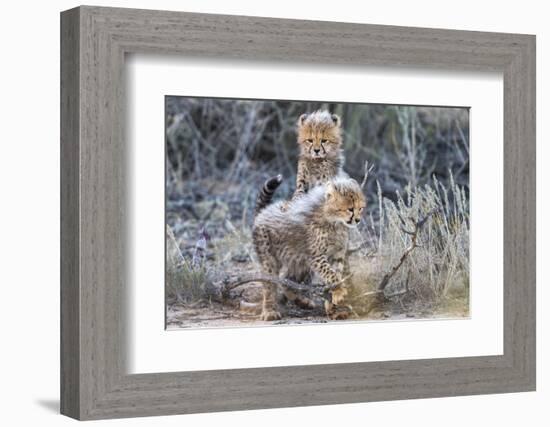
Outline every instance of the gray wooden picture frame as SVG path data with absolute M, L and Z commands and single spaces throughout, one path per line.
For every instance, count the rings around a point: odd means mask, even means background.
M 535 390 L 535 36 L 462 31 L 173 12 L 91 7 L 84 6 L 61 13 L 61 413 L 79 419 L 94 419 L 301 406 Z M 126 370 L 125 284 L 127 275 L 126 174 L 124 60 L 127 53 L 173 54 L 187 56 L 298 62 L 306 64 L 381 65 L 396 67 L 423 67 L 452 70 L 488 70 L 504 73 L 504 318 L 503 355 L 492 356 L 301 366 L 127 375 Z

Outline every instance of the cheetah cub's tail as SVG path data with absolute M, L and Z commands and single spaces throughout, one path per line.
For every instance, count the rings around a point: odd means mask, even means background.
M 283 178 L 281 174 L 280 174 L 266 180 L 258 196 L 256 204 L 256 214 L 257 214 L 270 203 L 276 190 L 282 182 Z

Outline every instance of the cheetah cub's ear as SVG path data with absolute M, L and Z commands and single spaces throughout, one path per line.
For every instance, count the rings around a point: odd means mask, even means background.
M 308 116 L 309 115 L 305 113 L 301 115 L 298 120 L 298 126 L 303 126 Z
M 336 114 L 331 114 L 331 118 L 333 122 L 336 127 L 340 127 L 341 125 L 341 121 L 340 117 Z

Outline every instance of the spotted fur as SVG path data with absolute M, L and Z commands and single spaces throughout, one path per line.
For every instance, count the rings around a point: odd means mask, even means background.
M 275 190 L 278 188 L 282 181 L 282 175 L 278 175 L 270 178 L 266 180 L 258 196 L 256 204 L 256 213 L 257 213 L 270 203 L 273 197 Z
M 297 123 L 298 136 L 297 140 L 300 151 L 297 170 L 296 188 L 293 196 L 294 200 L 306 193 L 314 187 L 323 184 L 344 173 L 342 169 L 344 162 L 342 147 L 342 139 L 341 122 L 339 116 L 321 110 L 308 114 L 302 114 Z
M 362 212 L 365 206 L 365 199 L 360 187 L 354 179 L 344 177 L 340 177 L 314 188 L 302 196 L 290 202 L 279 202 L 268 205 L 256 215 L 253 228 L 253 242 L 257 256 L 265 273 L 275 276 L 281 276 L 297 281 L 302 282 L 316 273 L 325 284 L 333 289 L 331 304 L 339 304 L 347 292 L 342 283 L 350 230 L 360 222 Z M 281 318 L 277 307 L 277 288 L 272 285 L 264 285 L 264 295 L 262 319 L 271 320 Z M 287 203 L 285 209 L 281 209 L 282 203 Z

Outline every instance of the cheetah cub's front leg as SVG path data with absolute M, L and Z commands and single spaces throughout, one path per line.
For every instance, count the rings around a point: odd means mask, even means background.
M 344 286 L 343 288 L 334 290 L 331 293 L 331 298 L 325 299 L 324 303 L 325 307 L 325 311 L 328 317 L 333 320 L 343 320 L 348 319 L 351 314 L 351 307 L 348 305 L 342 304 L 347 293 L 347 290 Z M 341 295 L 340 290 L 344 291 Z M 338 300 L 338 303 L 334 302 Z
M 331 300 L 332 304 L 337 305 L 343 303 L 345 298 L 348 294 L 348 292 L 347 287 L 346 287 L 342 284 L 343 285 L 339 285 L 331 291 Z
M 346 278 L 350 275 L 349 264 L 345 258 L 345 250 L 343 253 L 339 253 L 336 258 L 332 259 L 331 264 L 333 268 L 345 282 Z M 332 288 L 331 293 L 331 302 L 335 305 L 339 305 L 343 303 L 345 298 L 348 294 L 348 290 L 346 284 L 340 282 L 337 286 Z
M 344 300 L 348 293 L 347 287 L 343 284 L 341 275 L 332 268 L 325 255 L 318 254 L 313 261 L 313 268 L 323 281 L 327 285 L 331 288 L 330 294 L 330 298 L 325 300 L 325 310 L 330 319 L 334 320 L 347 319 L 351 313 L 350 307 L 343 305 Z

